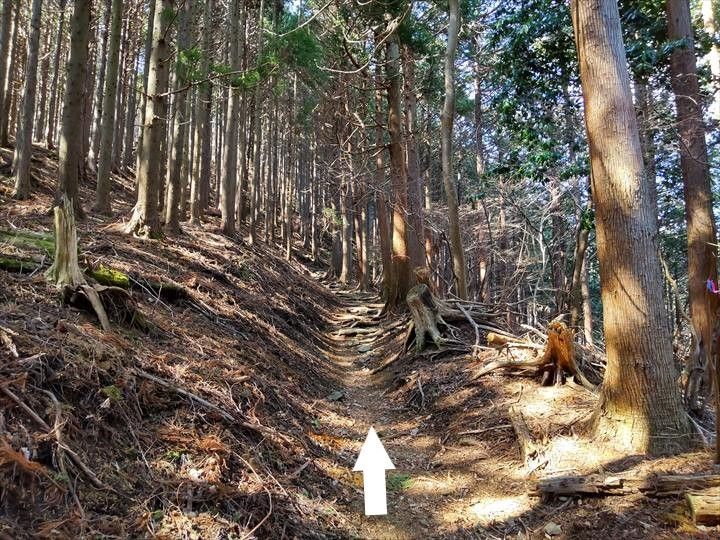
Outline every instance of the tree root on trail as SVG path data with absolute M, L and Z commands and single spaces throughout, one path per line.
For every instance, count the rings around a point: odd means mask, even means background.
M 426 284 L 421 283 L 410 290 L 406 299 L 412 318 L 408 336 L 403 353 L 408 347 L 414 334 L 416 354 L 421 354 L 430 340 L 439 350 L 450 343 L 454 344 L 459 340 L 448 322 L 453 321 L 464 321 L 472 326 L 475 337 L 474 345 L 462 343 L 476 358 L 480 349 L 485 347 L 480 345 L 481 331 L 486 333 L 485 339 L 490 347 L 500 350 L 520 349 L 543 350 L 543 354 L 523 361 L 507 360 L 499 360 L 492 362 L 473 375 L 474 380 L 497 369 L 506 368 L 521 370 L 530 370 L 536 375 L 541 375 L 543 385 L 564 383 L 566 374 L 572 375 L 577 383 L 594 392 L 595 387 L 578 367 L 574 332 L 561 322 L 555 320 L 548 325 L 547 335 L 533 329 L 535 333 L 546 337 L 545 345 L 518 337 L 500 327 L 495 323 L 488 321 L 493 316 L 476 310 L 477 304 L 458 301 L 450 302 L 438 299 Z M 440 328 L 448 330 L 455 339 L 444 337 Z M 376 372 L 386 367 L 391 362 L 385 362 Z

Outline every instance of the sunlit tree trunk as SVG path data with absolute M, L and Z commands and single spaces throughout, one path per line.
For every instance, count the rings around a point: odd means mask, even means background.
M 398 39 L 396 35 L 388 39 L 386 74 L 388 81 L 388 114 L 387 127 L 390 140 L 389 146 L 391 178 L 393 195 L 392 220 L 392 269 L 388 291 L 387 308 L 391 310 L 403 302 L 411 286 L 411 278 L 407 228 L 408 200 L 407 171 L 403 145 L 401 95 L 400 65 Z
M 92 0 L 75 0 L 73 13 L 70 25 L 71 40 L 70 45 L 70 54 L 67 66 L 67 76 L 63 106 L 59 147 L 58 177 L 59 176 L 56 204 L 60 202 L 64 195 L 73 205 L 76 217 L 81 218 L 83 214 L 78 195 L 78 186 L 80 169 L 82 164 L 82 155 L 83 135 L 82 130 L 78 128 L 78 120 L 82 118 L 82 113 L 84 102 L 85 79 L 87 62 L 87 53 L 90 22 L 90 11 Z
M 111 210 L 110 195 L 110 177 L 112 157 L 112 149 L 116 111 L 114 106 L 118 84 L 118 74 L 120 39 L 122 20 L 123 0 L 112 0 L 110 26 L 103 100 L 104 106 L 101 114 L 100 143 L 98 150 L 98 166 L 95 204 L 94 208 L 96 212 L 109 214 Z
M 42 0 L 33 0 L 32 10 L 27 38 L 27 59 L 24 77 L 21 112 L 15 140 L 16 146 L 13 161 L 14 185 L 14 197 L 18 199 L 25 199 L 30 196 L 31 182 L 31 174 L 30 169 L 32 154 L 32 137 L 34 122 L 40 35 L 41 28 Z
M 67 5 L 67 0 L 59 0 L 59 14 L 58 29 L 55 42 L 55 49 L 53 61 L 53 77 L 50 92 L 50 99 L 46 137 L 46 146 L 51 149 L 54 148 L 54 141 L 56 126 L 56 111 L 58 102 L 59 90 L 59 80 L 61 68 L 61 56 L 65 17 L 65 9 Z
M 423 181 L 420 168 L 416 134 L 417 128 L 417 102 L 415 86 L 415 79 L 414 58 L 411 49 L 407 46 L 403 46 L 403 59 L 405 106 L 405 140 L 407 163 L 409 218 L 408 245 L 412 269 L 426 266 L 424 242 L 423 191 Z
M 607 367 L 593 424 L 596 437 L 610 439 L 614 447 L 636 453 L 661 453 L 678 451 L 687 448 L 690 442 L 689 424 L 680 399 L 672 357 L 671 338 L 664 312 L 661 283 L 662 275 L 657 249 L 657 222 L 644 173 L 643 162 L 626 61 L 617 3 L 613 0 L 571 0 L 571 12 L 577 47 L 585 108 L 585 121 L 589 143 L 592 173 L 592 191 L 596 214 L 597 243 L 602 289 L 603 315 L 607 356 Z
M 688 366 L 690 377 L 700 376 L 703 380 L 698 384 L 690 384 L 689 388 L 698 388 L 699 392 L 691 392 L 686 398 L 691 408 L 697 410 L 701 407 L 700 398 L 709 395 L 711 388 L 712 363 L 709 358 L 718 300 L 718 296 L 707 293 L 705 283 L 708 278 L 717 281 L 716 238 L 708 158 L 701 106 L 702 101 L 697 73 L 692 24 L 688 0 L 665 0 L 668 24 L 668 38 L 673 41 L 683 40 L 683 44 L 673 51 L 670 58 L 671 81 L 676 104 L 681 166 L 683 177 L 688 246 L 688 287 L 691 320 L 698 340 L 700 354 L 691 358 L 696 364 Z
M 104 100 L 105 85 L 104 83 L 107 69 L 108 38 L 112 7 L 112 0 L 104 0 L 105 8 L 103 18 L 103 26 L 98 47 L 97 75 L 94 96 L 94 106 L 93 113 L 92 128 L 90 137 L 91 141 L 88 156 L 87 164 L 90 170 L 96 172 L 97 158 L 100 144 L 102 112 Z
M 186 134 L 188 89 L 184 87 L 188 84 L 188 63 L 186 58 L 190 44 L 191 7 L 189 2 L 185 2 L 179 8 L 177 23 L 177 56 L 175 70 L 175 88 L 174 103 L 175 111 L 170 152 L 169 157 L 167 191 L 165 213 L 165 226 L 171 232 L 177 232 L 180 228 L 181 187 L 183 166 L 185 159 Z
M 444 75 L 445 97 L 441 118 L 442 171 L 448 210 L 450 245 L 452 250 L 453 266 L 456 282 L 456 291 L 458 298 L 467 299 L 467 286 L 465 262 L 459 219 L 457 187 L 454 182 L 453 177 L 452 135 L 455 110 L 455 94 L 454 65 L 459 33 L 460 19 L 458 9 L 458 0 L 449 0 L 449 12 L 448 35 L 445 57 Z
M 715 40 L 718 40 L 717 27 L 715 15 L 716 0 L 702 0 L 702 12 L 704 29 L 713 40 L 708 56 L 708 61 L 712 77 L 713 99 L 710 109 L 713 117 L 716 121 L 720 121 L 720 48 Z
M 261 116 L 262 110 L 262 85 L 258 83 L 255 90 L 254 101 L 253 121 L 254 131 L 253 178 L 250 199 L 250 214 L 249 237 L 249 243 L 253 245 L 256 241 L 256 223 L 258 211 L 260 183 L 260 154 L 262 146 L 262 120 Z M 258 42 L 257 63 L 259 63 L 262 56 L 263 46 L 263 18 L 264 0 L 260 0 L 257 28 L 259 33 Z
M 166 96 L 168 81 L 168 26 L 173 18 L 171 0 L 158 0 L 153 18 L 152 33 L 152 49 L 149 61 L 149 70 L 146 101 L 145 122 L 143 126 L 142 146 L 138 149 L 139 165 L 136 173 L 138 192 L 138 199 L 125 231 L 154 237 L 161 234 L 158 210 L 159 178 L 162 138 L 164 134 L 166 107 Z

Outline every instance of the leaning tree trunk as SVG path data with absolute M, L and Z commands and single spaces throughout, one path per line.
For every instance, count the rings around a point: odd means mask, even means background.
M 662 273 L 656 248 L 657 222 L 644 174 L 643 161 L 628 74 L 617 3 L 613 0 L 571 0 L 571 12 L 579 60 L 592 172 L 592 191 L 596 214 L 596 226 L 607 356 L 607 368 L 601 390 L 601 397 L 593 419 L 594 432 L 599 438 L 612 440 L 614 445 L 628 452 L 649 453 L 675 452 L 688 448 L 690 441 L 690 428 L 675 381 L 670 332 L 663 312 Z
M 34 124 L 39 48 L 42 6 L 42 0 L 33 0 L 31 16 L 27 42 L 27 57 L 22 98 L 22 110 L 16 136 L 16 145 L 13 162 L 15 181 L 14 197 L 18 199 L 25 199 L 30 196 L 31 180 L 32 136 Z
M 99 213 L 109 214 L 111 210 L 110 196 L 110 175 L 112 163 L 112 150 L 116 110 L 114 106 L 118 84 L 118 72 L 123 4 L 123 0 L 112 0 L 112 10 L 104 87 L 104 96 L 100 132 L 100 143 L 99 147 L 95 209 Z
M 676 103 L 681 166 L 683 176 L 688 248 L 688 269 L 690 314 L 697 342 L 695 349 L 699 352 L 693 356 L 688 367 L 689 377 L 688 389 L 697 389 L 685 397 L 693 410 L 700 410 L 702 397 L 710 397 L 712 388 L 711 381 L 712 364 L 709 360 L 713 328 L 719 302 L 717 296 L 707 292 L 705 283 L 707 279 L 717 280 L 717 261 L 715 253 L 717 241 L 713 211 L 710 175 L 701 104 L 702 104 L 697 73 L 692 24 L 688 0 L 667 0 L 668 38 L 673 41 L 683 40 L 683 44 L 673 51 L 670 58 L 671 81 Z
M 126 228 L 126 232 L 151 237 L 159 237 L 161 233 L 158 209 L 159 197 L 159 176 L 161 160 L 161 146 L 165 123 L 166 109 L 166 95 L 168 84 L 168 62 L 169 58 L 167 42 L 169 27 L 172 17 L 168 16 L 172 9 L 172 0 L 158 0 L 153 19 L 152 51 L 149 60 L 149 70 L 145 114 L 145 122 L 142 128 L 142 145 L 139 149 L 138 167 L 136 172 L 138 195 L 133 214 Z
M 457 288 L 457 296 L 462 299 L 467 299 L 467 286 L 465 262 L 459 219 L 457 187 L 453 180 L 452 151 L 452 135 L 454 118 L 455 96 L 454 65 L 457 46 L 460 21 L 458 9 L 458 0 L 449 0 L 449 13 L 448 36 L 445 58 L 444 75 L 445 83 L 445 98 L 441 118 L 442 172 L 448 207 L 450 245 L 452 253 L 453 265 Z
M 71 31 L 70 56 L 67 65 L 67 73 L 61 127 L 59 150 L 58 175 L 59 176 L 56 202 L 60 202 L 64 196 L 72 202 L 76 217 L 81 218 L 84 214 L 80 204 L 78 192 L 79 174 L 82 162 L 83 133 L 77 124 L 83 113 L 88 41 L 90 22 L 90 11 L 92 0 L 75 0 L 73 14 L 70 27 Z

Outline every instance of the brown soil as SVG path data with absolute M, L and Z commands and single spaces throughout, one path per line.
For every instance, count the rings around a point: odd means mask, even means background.
M 596 399 L 590 393 L 567 386 L 542 388 L 533 380 L 497 372 L 471 382 L 470 372 L 495 353 L 487 352 L 477 359 L 451 350 L 423 356 L 404 355 L 376 376 L 371 371 L 403 348 L 408 316 L 377 317 L 381 307 L 374 295 L 339 289 L 298 249 L 293 263 L 284 261 L 275 246 L 247 246 L 241 237 L 220 236 L 216 217 L 163 241 L 145 241 L 117 233 L 117 219 L 91 216 L 79 225 L 81 254 L 87 265 L 105 265 L 127 273 L 134 279 L 132 294 L 148 323 L 146 330 L 116 321 L 112 334 L 102 332 L 93 314 L 65 306 L 39 270 L 33 274 L 0 273 L 0 328 L 10 339 L 0 341 L 0 387 L 10 390 L 20 403 L 0 391 L 0 538 L 252 538 L 544 538 L 549 522 L 560 526 L 562 538 L 711 538 L 720 531 L 691 526 L 682 497 L 656 499 L 637 496 L 540 501 L 526 495 L 535 478 L 555 474 L 607 472 L 641 474 L 713 471 L 709 451 L 655 460 L 621 456 L 582 437 L 580 427 Z M 35 166 L 36 196 L 29 201 L 12 201 L 10 181 L 0 177 L 0 226 L 49 231 L 54 156 L 38 148 Z M 389 516 L 368 518 L 363 515 L 362 476 L 351 471 L 369 426 L 377 429 L 397 469 L 388 473 Z M 521 409 L 548 459 L 531 471 L 522 463 L 507 412 L 511 405 Z M 115 177 L 114 206 L 120 216 L 129 216 L 133 188 L 130 179 Z M 146 288 L 147 279 L 180 284 L 187 294 L 174 298 Z M 73 451 L 105 488 L 97 489 L 68 455 Z M 0 246 L 0 254 L 42 257 L 25 248 Z M 32 412 L 52 429 L 49 433 L 30 416 Z M 170 388 L 146 378 L 143 372 L 171 384 Z M 84 200 L 91 200 L 90 183 L 82 187 Z M 471 328 L 457 329 L 473 341 Z

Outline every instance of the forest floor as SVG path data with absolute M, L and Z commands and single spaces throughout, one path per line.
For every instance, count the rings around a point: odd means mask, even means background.
M 216 215 L 165 240 L 149 241 L 122 235 L 117 221 L 130 214 L 132 179 L 117 176 L 114 183 L 115 219 L 91 215 L 79 224 L 81 259 L 85 266 L 111 268 L 129 275 L 131 294 L 146 324 L 140 326 L 116 319 L 111 332 L 102 332 L 93 314 L 61 303 L 58 292 L 43 279 L 42 268 L 0 274 L 0 538 L 369 538 L 713 538 L 720 530 L 693 526 L 681 495 L 657 499 L 640 495 L 543 501 L 527 495 L 536 480 L 545 476 L 599 472 L 646 477 L 659 473 L 718 472 L 706 450 L 655 460 L 622 456 L 583 438 L 580 427 L 596 403 L 593 394 L 568 386 L 542 388 L 534 379 L 495 372 L 473 382 L 472 371 L 499 354 L 489 350 L 476 355 L 450 349 L 417 355 L 410 351 L 380 370 L 404 345 L 409 318 L 405 313 L 381 318 L 377 295 L 344 289 L 325 277 L 297 243 L 293 261 L 285 261 L 276 246 L 248 246 L 241 237 L 221 236 Z M 12 201 L 10 180 L 0 176 L 0 229 L 49 231 L 55 155 L 37 147 L 33 165 L 37 193 L 30 201 Z M 351 471 L 370 426 L 375 427 L 397 469 L 388 472 L 388 516 L 364 517 L 361 474 Z M 508 411 L 511 406 L 521 410 L 547 459 L 530 467 L 522 461 Z M 51 256 L 42 250 L 0 242 L 0 255 L 36 260 L 46 267 Z M 473 329 L 460 324 L 458 330 L 472 344 Z M 83 200 L 92 200 L 91 182 L 82 186 Z

